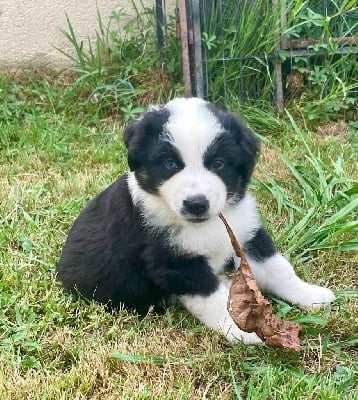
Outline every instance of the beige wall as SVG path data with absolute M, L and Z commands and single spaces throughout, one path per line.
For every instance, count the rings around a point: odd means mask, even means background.
M 86 39 L 88 35 L 93 36 L 98 25 L 96 3 L 104 20 L 107 21 L 112 11 L 123 9 L 126 13 L 134 15 L 130 0 L 93 0 L 0 0 L 0 67 L 19 67 L 29 65 L 37 65 L 61 68 L 69 62 L 55 47 L 66 50 L 70 50 L 70 46 L 59 29 L 67 30 L 66 13 L 67 13 L 75 30 L 77 38 Z M 150 6 L 154 5 L 154 0 L 146 0 L 146 4 Z

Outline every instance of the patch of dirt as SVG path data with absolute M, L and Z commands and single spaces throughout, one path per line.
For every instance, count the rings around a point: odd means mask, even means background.
M 348 123 L 343 121 L 331 121 L 326 124 L 321 126 L 316 127 L 316 131 L 323 139 L 328 140 L 332 138 L 346 138 L 348 134 Z
M 30 79 L 36 82 L 39 81 L 45 80 L 51 84 L 53 84 L 57 82 L 65 86 L 71 85 L 75 82 L 79 75 L 77 72 L 69 70 L 64 69 L 63 71 L 59 71 L 52 68 L 46 67 L 13 67 L 9 68 L 3 69 L 0 71 L 9 79 L 14 83 L 23 86 L 28 86 Z

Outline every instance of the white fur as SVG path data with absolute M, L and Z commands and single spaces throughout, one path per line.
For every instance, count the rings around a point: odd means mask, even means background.
M 224 208 L 226 201 L 226 188 L 223 182 L 219 178 L 218 176 L 207 170 L 201 165 L 186 164 L 187 166 L 181 171 L 176 174 L 162 185 L 160 189 L 160 193 L 166 203 L 171 209 L 175 213 L 180 217 L 183 205 L 183 201 L 191 197 L 199 195 L 204 195 L 209 202 L 210 207 L 208 212 L 209 216 L 216 216 Z
M 217 210 L 216 214 L 212 215 L 208 221 L 196 224 L 187 221 L 178 214 L 174 213 L 163 197 L 150 194 L 141 189 L 136 180 L 134 173 L 130 172 L 128 179 L 128 183 L 134 204 L 139 205 L 143 208 L 146 221 L 148 225 L 154 228 L 159 227 L 172 227 L 173 233 L 168 239 L 171 245 L 180 253 L 193 253 L 207 257 L 213 270 L 220 272 L 226 260 L 233 255 L 233 251 L 230 239 L 222 222 L 218 216 L 218 212 L 223 212 L 227 220 L 234 232 L 238 240 L 241 244 L 250 239 L 254 233 L 261 225 L 260 218 L 256 209 L 256 204 L 253 196 L 247 193 L 243 199 L 235 206 L 229 206 L 224 203 L 222 208 Z
M 227 195 L 225 186 L 218 176 L 205 168 L 203 164 L 204 154 L 208 147 L 219 134 L 223 132 L 223 128 L 213 114 L 206 106 L 207 104 L 204 100 L 196 98 L 186 99 L 178 98 L 169 102 L 166 107 L 170 112 L 170 116 L 167 123 L 164 127 L 164 134 L 161 139 L 171 143 L 179 152 L 185 164 L 185 168 L 163 184 L 160 189 L 160 193 L 171 210 L 180 217 L 184 200 L 199 195 L 204 195 L 209 202 L 209 216 L 217 215 L 224 208 Z
M 262 262 L 258 262 L 248 257 L 248 262 L 261 289 L 265 290 L 280 297 L 285 300 L 303 307 L 311 307 L 316 308 L 333 301 L 335 297 L 331 290 L 304 282 L 296 275 L 292 266 L 283 256 L 278 253 Z
M 227 305 L 229 290 L 222 284 L 220 284 L 217 290 L 212 294 L 206 297 L 195 295 L 197 296 L 188 296 L 190 295 L 180 296 L 179 298 L 183 305 L 197 318 L 203 323 L 214 330 L 219 331 L 225 335 L 229 341 L 240 340 L 247 344 L 254 344 L 261 343 L 261 339 L 254 333 L 248 333 L 243 331 L 238 328 L 230 316 L 227 309 Z
M 164 128 L 170 141 L 179 151 L 186 166 L 202 166 L 203 155 L 206 149 L 219 134 L 223 132 L 223 128 L 214 115 L 206 106 L 208 103 L 201 99 L 195 98 L 186 99 L 184 98 L 178 98 L 169 102 L 166 106 L 170 113 L 168 121 Z

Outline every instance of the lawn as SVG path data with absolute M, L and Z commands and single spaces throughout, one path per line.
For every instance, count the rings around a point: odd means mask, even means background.
M 338 297 L 336 303 L 320 311 L 301 310 L 273 298 L 276 312 L 288 319 L 301 322 L 302 352 L 258 346 L 230 345 L 222 336 L 207 329 L 179 306 L 169 308 L 164 315 L 148 315 L 143 319 L 124 311 L 111 315 L 98 305 L 76 300 L 56 282 L 55 266 L 68 231 L 79 212 L 89 199 L 108 185 L 126 170 L 126 153 L 122 141 L 123 119 L 114 115 L 104 117 L 95 113 L 95 104 L 83 105 L 82 97 L 73 102 L 51 83 L 12 82 L 3 78 L 0 85 L 0 338 L 0 399 L 280 399 L 358 399 L 357 330 L 358 310 L 356 230 L 351 223 L 357 215 L 357 131 L 349 131 L 346 124 L 334 122 L 313 131 L 298 127 L 291 115 L 285 115 L 270 132 L 267 122 L 246 118 L 263 140 L 260 162 L 251 189 L 261 202 L 260 208 L 265 221 L 282 252 L 288 254 L 302 278 L 332 288 Z

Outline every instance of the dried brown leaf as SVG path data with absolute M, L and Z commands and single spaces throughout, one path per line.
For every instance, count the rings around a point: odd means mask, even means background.
M 248 332 L 254 332 L 270 346 L 289 348 L 300 352 L 300 343 L 298 335 L 301 328 L 299 324 L 282 320 L 273 313 L 273 309 L 271 304 L 262 294 L 259 288 L 246 258 L 240 247 L 232 230 L 223 215 L 219 214 L 220 218 L 223 222 L 229 235 L 232 245 L 236 254 L 241 260 L 239 269 L 234 275 L 229 294 L 228 303 L 228 309 L 229 313 L 236 324 L 241 330 Z

